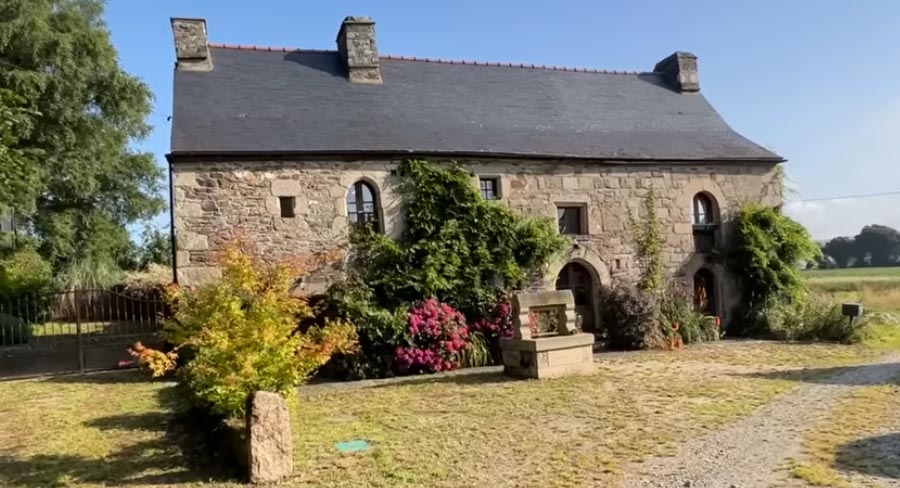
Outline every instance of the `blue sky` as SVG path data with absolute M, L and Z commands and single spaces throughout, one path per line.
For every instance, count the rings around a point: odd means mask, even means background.
M 790 200 L 900 191 L 900 4 L 892 0 L 856 2 L 812 0 L 733 2 L 712 1 L 664 1 L 616 2 L 578 0 L 536 1 L 317 1 L 109 0 L 106 17 L 124 69 L 148 82 L 156 97 L 152 118 L 153 134 L 139 146 L 154 153 L 163 167 L 169 141 L 174 50 L 168 17 L 183 16 L 206 18 L 211 42 L 331 49 L 342 17 L 349 15 L 370 15 L 376 22 L 380 53 L 458 59 L 523 62 L 609 69 L 650 70 L 658 60 L 676 50 L 691 51 L 699 56 L 701 91 L 737 131 L 788 158 L 787 174 L 797 192 Z M 820 238 L 856 233 L 863 224 L 882 223 L 900 228 L 900 195 L 885 197 L 792 203 L 786 209 Z M 156 224 L 168 224 L 168 216 L 160 216 Z

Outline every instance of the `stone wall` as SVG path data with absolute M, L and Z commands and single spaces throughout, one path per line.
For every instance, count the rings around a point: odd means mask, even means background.
M 501 199 L 515 209 L 526 213 L 556 219 L 556 204 L 584 205 L 587 213 L 587 234 L 576 236 L 565 256 L 547 270 L 545 284 L 550 288 L 564 263 L 575 260 L 587 267 L 596 282 L 606 285 L 614 282 L 635 280 L 639 271 L 633 252 L 631 216 L 640 217 L 643 200 L 652 188 L 657 196 L 658 214 L 666 230 L 665 261 L 670 275 L 687 282 L 700 267 L 710 268 L 719 280 L 720 310 L 728 310 L 736 298 L 736 290 L 720 262 L 694 253 L 691 219 L 692 196 L 702 191 L 713 198 L 724 220 L 748 200 L 773 205 L 780 204 L 780 190 L 774 164 L 717 164 L 617 165 L 584 162 L 470 161 L 475 186 L 479 175 L 499 178 Z M 397 238 L 403 230 L 397 171 L 400 161 L 300 161 L 177 163 L 173 165 L 177 263 L 179 283 L 194 284 L 219 276 L 213 263 L 217 252 L 228 241 L 238 237 L 255 244 L 272 260 L 345 246 L 349 232 L 346 204 L 347 189 L 360 178 L 375 186 L 380 201 L 385 233 Z M 296 218 L 280 218 L 279 197 L 296 197 Z M 327 281 L 327 274 L 307 283 L 307 292 L 320 291 Z M 720 231 L 717 239 L 722 243 L 729 237 Z

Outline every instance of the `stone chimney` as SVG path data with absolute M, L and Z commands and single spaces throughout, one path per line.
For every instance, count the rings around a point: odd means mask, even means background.
M 656 64 L 653 72 L 663 74 L 669 82 L 680 92 L 684 93 L 699 92 L 700 90 L 697 62 L 697 56 L 691 53 L 683 52 L 676 52 Z
M 339 53 L 345 64 L 351 82 L 358 83 L 381 84 L 382 80 L 379 64 L 379 57 L 376 43 L 374 22 L 370 17 L 348 16 L 343 21 L 336 39 Z
M 171 18 L 171 22 L 174 38 L 177 61 L 175 69 L 190 71 L 208 71 L 212 69 L 212 61 L 208 46 L 206 24 L 205 19 L 180 18 Z

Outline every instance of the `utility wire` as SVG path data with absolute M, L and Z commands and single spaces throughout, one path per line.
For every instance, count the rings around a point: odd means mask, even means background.
M 900 195 L 900 190 L 894 191 L 878 193 L 849 195 L 832 197 L 813 198 L 807 199 L 791 200 L 784 203 L 786 204 L 801 203 L 805 202 L 822 201 L 828 201 L 850 199 L 868 198 L 885 196 L 896 195 Z

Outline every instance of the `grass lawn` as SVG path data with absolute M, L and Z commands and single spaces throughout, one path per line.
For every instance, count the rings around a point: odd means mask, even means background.
M 797 383 L 822 373 L 813 367 L 853 364 L 878 354 L 867 347 L 750 343 L 707 346 L 679 352 L 654 352 L 604 358 L 597 375 L 544 382 L 510 382 L 496 374 L 366 389 L 302 394 L 297 422 L 297 485 L 322 486 L 556 486 L 615 485 L 618 476 L 650 456 L 671 453 L 679 442 L 748 414 Z M 375 446 L 370 452 L 347 455 L 337 453 L 333 443 L 364 438 Z M 763 378 L 753 373 L 778 370 L 792 371 L 777 380 Z
M 190 436 L 180 416 L 174 389 L 170 384 L 145 380 L 145 375 L 135 372 L 80 376 L 0 382 L 0 487 L 40 488 L 60 486 L 87 487 L 116 486 L 233 486 L 227 483 L 209 482 L 222 477 L 219 470 L 197 446 L 196 437 Z
M 671 453 L 678 442 L 749 413 L 800 381 L 821 373 L 811 368 L 853 364 L 873 358 L 884 351 L 862 346 L 753 343 L 721 344 L 678 351 L 604 356 L 593 376 L 544 381 L 509 381 L 497 373 L 436 379 L 423 377 L 408 383 L 357 389 L 302 389 L 295 415 L 296 476 L 284 486 L 569 486 L 614 483 L 617 477 L 651 455 Z M 147 381 L 134 372 L 91 376 L 0 382 L 0 486 L 12 488 L 117 486 L 236 487 L 234 479 L 187 434 L 171 384 Z M 368 452 L 339 454 L 334 443 L 363 438 L 373 445 Z M 794 371 L 777 380 L 752 373 L 777 370 Z

